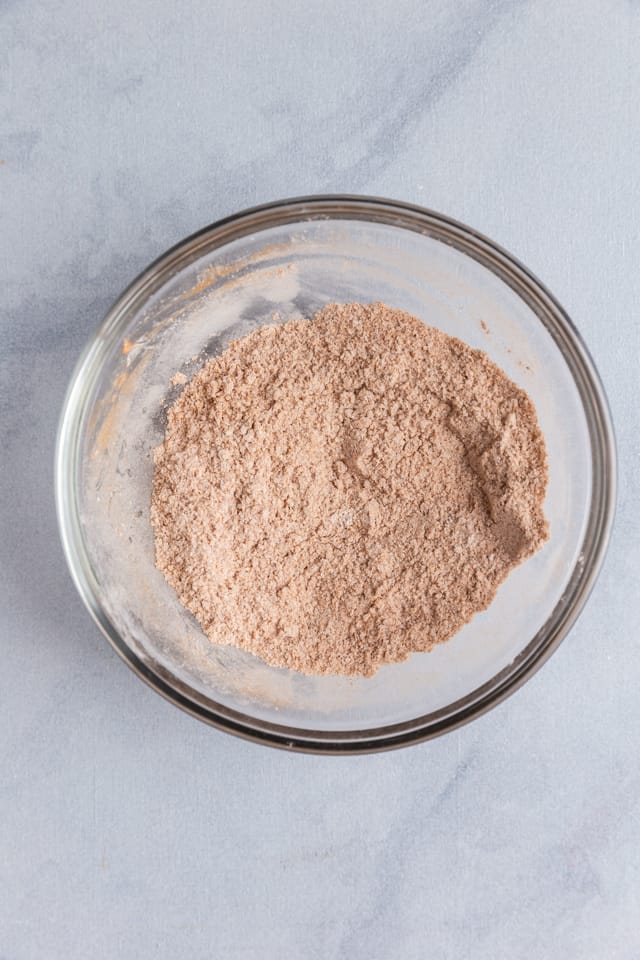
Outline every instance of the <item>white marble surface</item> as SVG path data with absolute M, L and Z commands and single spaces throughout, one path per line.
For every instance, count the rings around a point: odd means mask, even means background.
M 640 958 L 640 736 L 638 403 L 640 215 L 640 4 L 631 0 L 383 0 L 225 0 L 172 3 L 9 0 L 0 5 L 0 175 L 2 310 L 0 614 L 0 956 L 3 960 L 137 958 L 343 958 L 358 960 Z M 386 195 L 423 203 L 477 227 L 513 251 L 546 282 L 570 311 L 593 353 L 608 390 L 618 434 L 621 468 L 618 520 L 605 570 L 577 627 L 545 668 L 506 704 L 447 738 L 392 754 L 346 759 L 286 755 L 225 736 L 184 715 L 141 684 L 100 637 L 73 590 L 58 543 L 51 490 L 54 432 L 64 387 L 81 346 L 112 299 L 146 263 L 193 229 L 247 205 L 289 195 L 344 191 Z

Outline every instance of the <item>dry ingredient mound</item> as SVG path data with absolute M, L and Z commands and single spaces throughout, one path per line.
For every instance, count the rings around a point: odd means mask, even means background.
M 542 507 L 547 481 L 545 446 L 531 401 L 486 355 L 408 315 L 379 303 L 369 304 L 328 305 L 311 319 L 266 326 L 237 341 L 203 367 L 169 410 L 165 441 L 156 449 L 151 513 L 158 567 L 213 643 L 240 646 L 273 665 L 307 673 L 370 675 L 383 663 L 399 661 L 448 639 L 491 601 L 508 572 L 543 545 L 549 534 Z

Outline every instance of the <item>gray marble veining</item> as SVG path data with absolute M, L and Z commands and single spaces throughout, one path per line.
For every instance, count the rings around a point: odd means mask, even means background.
M 0 958 L 58 958 L 305 957 L 379 960 L 640 957 L 640 728 L 637 571 L 640 561 L 639 328 L 640 182 L 637 175 L 640 6 L 627 0 L 510 0 L 303 2 L 148 4 L 14 1 L 0 5 L 0 263 L 2 282 L 0 537 L 0 757 Z M 425 204 L 470 223 L 510 249 L 541 276 L 568 309 L 593 352 L 609 394 L 618 436 L 621 472 L 618 519 L 605 569 L 578 626 L 543 670 L 507 703 L 454 735 L 406 751 L 351 760 L 286 755 L 223 736 L 182 714 L 144 687 L 118 660 L 87 617 L 68 578 L 57 537 L 52 497 L 52 455 L 58 411 L 76 356 L 111 300 L 148 261 L 197 227 L 245 206 L 283 196 L 338 191 L 387 195 Z

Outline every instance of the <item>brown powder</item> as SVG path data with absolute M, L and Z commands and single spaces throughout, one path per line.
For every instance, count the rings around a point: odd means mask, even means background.
M 151 516 L 155 532 L 157 566 L 214 643 L 242 646 L 273 665 L 310 673 L 371 675 L 381 663 L 398 661 L 450 638 L 479 611 L 487 607 L 510 570 L 541 547 L 548 534 L 542 507 L 547 481 L 545 446 L 530 398 L 482 353 L 410 316 L 380 304 L 329 305 L 312 319 L 265 327 L 237 341 L 199 372 L 170 410 L 165 442 L 156 449 Z

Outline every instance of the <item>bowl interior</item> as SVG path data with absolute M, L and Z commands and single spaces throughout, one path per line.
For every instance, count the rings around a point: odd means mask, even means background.
M 561 605 L 580 560 L 593 485 L 592 444 L 582 398 L 556 332 L 547 325 L 543 308 L 483 256 L 431 230 L 346 217 L 299 218 L 228 239 L 219 231 L 203 236 L 125 293 L 88 350 L 70 391 L 61 444 L 69 454 L 62 503 L 77 581 L 104 628 L 152 674 L 191 703 L 259 729 L 275 724 L 312 737 L 361 732 L 383 737 L 386 727 L 451 713 L 518 668 Z M 512 573 L 488 610 L 480 614 L 448 643 L 400 664 L 383 666 L 373 678 L 308 677 L 273 668 L 239 649 L 211 646 L 155 567 L 149 513 L 153 450 L 163 437 L 167 406 L 184 386 L 170 380 L 178 371 L 188 378 L 227 343 L 265 323 L 310 315 L 327 302 L 376 301 L 404 310 L 488 353 L 533 399 L 548 447 L 550 482 L 545 506 L 552 535 L 543 550 Z

